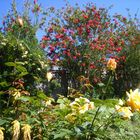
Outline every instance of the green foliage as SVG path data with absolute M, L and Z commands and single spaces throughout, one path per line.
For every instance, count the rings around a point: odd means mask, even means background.
M 92 110 L 85 112 L 85 114 L 76 114 L 76 116 L 71 116 L 72 120 L 72 117 L 76 117 L 76 121 L 72 122 L 66 119 L 67 118 L 66 116 L 71 113 L 69 104 L 67 99 L 60 99 L 58 100 L 59 104 L 59 107 L 56 106 L 56 112 L 58 116 L 53 124 L 51 121 L 50 127 L 48 124 L 48 130 L 51 128 L 51 131 L 48 131 L 48 135 L 48 139 L 71 140 L 79 140 L 83 139 L 88 140 L 109 140 L 113 139 L 118 140 L 125 139 L 130 139 L 134 140 L 139 138 L 139 134 L 140 130 L 138 126 L 139 124 L 139 113 L 134 113 L 134 117 L 130 120 L 124 120 L 118 116 L 117 112 L 115 111 L 114 107 L 118 102 L 118 100 L 105 100 L 107 101 L 99 100 L 94 100 L 96 108 Z M 137 126 L 135 128 L 135 123 L 136 123 L 138 122 Z M 64 107 L 64 103 L 65 101 L 65 105 Z M 63 103 L 63 107 L 62 109 L 62 105 Z
M 140 88 L 140 75 L 139 77 L 140 73 L 140 47 L 139 36 L 139 32 L 138 32 L 133 45 L 131 47 L 127 48 L 126 53 L 125 51 L 126 56 L 126 60 L 125 62 L 121 62 L 117 65 L 119 65 L 117 71 L 116 70 L 117 79 L 115 81 L 114 86 L 115 90 L 115 94 L 119 96 L 120 97 L 124 96 L 125 95 L 121 93 L 126 93 L 124 92 L 130 89 Z M 122 55 L 124 55 L 123 53 Z
M 23 41 L 18 39 L 13 36 L 7 36 L 0 34 L 1 43 L 0 44 L 0 50 L 1 52 L 0 57 L 1 61 L 0 78 L 0 83 L 2 84 L 4 82 L 8 84 L 8 85 L 15 81 L 19 79 L 24 79 L 26 83 L 26 87 L 30 85 L 31 86 L 29 90 L 30 90 L 33 88 L 35 88 L 35 82 L 40 81 L 41 81 L 42 78 L 45 79 L 45 76 L 47 68 L 45 63 L 47 63 L 45 57 L 43 57 L 43 52 L 41 53 L 38 51 L 32 53 L 32 49 L 30 49 L 28 45 L 24 42 Z

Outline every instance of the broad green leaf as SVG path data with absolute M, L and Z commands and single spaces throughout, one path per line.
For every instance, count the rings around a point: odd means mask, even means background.
M 22 62 L 14 62 L 18 65 L 24 65 L 26 63 Z
M 6 123 L 8 121 L 0 119 L 0 126 Z
M 61 129 L 61 132 L 59 134 L 55 134 L 54 139 L 59 139 L 63 138 L 64 140 L 65 136 L 68 136 L 73 133 L 71 132 L 73 131 L 66 129 Z
M 6 93 L 4 91 L 0 91 L 0 95 Z
M 64 101 L 63 99 L 59 99 L 58 98 L 57 103 L 61 104 L 65 102 Z
M 20 78 L 28 74 L 28 72 L 22 72 L 17 76 Z
M 1 82 L 0 81 L 0 86 L 5 87 L 9 86 L 9 84 L 5 81 Z
M 20 100 L 26 102 L 31 100 L 30 97 L 23 96 L 21 97 L 20 97 L 16 100 Z
M 5 65 L 8 66 L 15 66 L 17 65 L 13 62 L 6 62 Z
M 98 83 L 99 88 L 100 87 L 104 87 L 106 85 L 103 83 Z
M 42 92 L 38 92 L 37 96 L 42 99 L 46 99 L 47 96 Z
M 27 72 L 27 69 L 24 67 L 20 65 L 16 66 L 16 67 L 19 72 Z
M 66 132 L 62 132 L 58 134 L 55 134 L 54 139 L 61 139 L 65 137 L 67 133 Z

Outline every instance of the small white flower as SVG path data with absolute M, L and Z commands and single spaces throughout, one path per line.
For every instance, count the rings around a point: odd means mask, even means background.
M 24 53 L 25 55 L 28 54 L 28 51 L 25 51 Z
M 119 103 L 118 104 L 122 106 L 123 106 L 124 103 L 123 102 L 120 98 L 119 100 Z
M 53 74 L 50 72 L 49 71 L 46 75 L 46 77 L 48 80 L 49 81 L 53 78 Z
M 39 69 L 38 67 L 37 70 L 41 71 L 40 67 Z

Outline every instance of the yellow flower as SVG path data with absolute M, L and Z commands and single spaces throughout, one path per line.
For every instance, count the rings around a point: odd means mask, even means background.
M 23 140 L 31 140 L 31 126 L 27 124 L 26 124 L 22 127 L 23 135 Z
M 47 98 L 45 102 L 45 105 L 48 106 L 52 105 L 52 102 L 54 102 L 54 99 L 52 98 Z
M 82 114 L 84 114 L 87 110 L 88 112 L 88 107 L 89 107 L 87 103 L 85 104 L 84 105 L 79 107 L 79 113 Z
M 53 74 L 50 72 L 49 71 L 46 75 L 46 77 L 48 80 L 49 81 L 53 78 Z
M 88 105 L 88 110 L 91 110 L 95 108 L 94 103 L 95 102 L 90 102 Z
M 70 104 L 71 107 L 73 112 L 77 112 L 81 114 L 85 113 L 87 111 L 95 108 L 94 105 L 94 103 L 89 101 L 87 98 L 79 97 L 81 98 L 76 98 L 75 101 Z
M 114 106 L 116 107 L 116 109 L 120 116 L 121 116 L 125 119 L 131 119 L 131 115 L 132 117 L 133 115 L 131 111 L 131 108 L 129 107 L 122 107 L 118 105 Z
M 140 111 L 140 93 L 139 89 L 137 89 L 133 91 L 131 90 L 130 89 L 130 93 L 126 92 L 128 97 L 127 103 L 132 109 L 133 110 Z
M 13 130 L 12 134 L 13 134 L 12 140 L 18 140 L 19 139 L 20 131 L 20 123 L 16 120 L 12 122 L 13 126 Z
M 69 115 L 65 116 L 65 119 L 71 123 L 74 123 L 76 119 L 76 115 L 74 113 L 70 113 L 72 114 L 67 114 Z
M 115 60 L 115 59 L 110 58 L 107 63 L 107 68 L 110 70 L 114 71 L 116 69 L 117 65 L 116 61 Z
M 21 95 L 20 89 L 14 89 L 13 92 L 14 101 L 15 100 L 17 99 L 22 96 Z
M 4 133 L 3 132 L 4 128 L 2 127 L 0 127 L 0 140 L 4 140 Z

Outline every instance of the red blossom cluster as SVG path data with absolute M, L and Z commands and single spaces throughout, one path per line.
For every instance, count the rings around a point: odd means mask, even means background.
M 126 25 L 117 18 L 112 21 L 107 13 L 106 9 L 102 8 L 98 9 L 93 5 L 88 5 L 90 6 L 86 6 L 85 10 L 78 9 L 74 9 L 68 6 L 65 11 L 63 8 L 62 21 L 61 23 L 59 19 L 51 22 L 53 23 L 48 27 L 47 34 L 42 38 L 41 45 L 43 48 L 47 48 L 47 52 L 49 56 L 53 59 L 53 64 L 62 66 L 63 67 L 68 67 L 72 69 L 76 66 L 79 67 L 79 73 L 90 72 L 97 70 L 101 70 L 105 66 L 107 57 L 108 54 L 118 62 L 125 59 L 125 56 L 121 57 L 118 55 L 122 50 L 125 46 L 125 41 L 124 39 L 128 34 L 121 24 Z M 126 18 L 122 17 L 120 18 L 124 21 L 126 21 Z M 55 59 L 59 59 L 61 61 L 56 61 Z M 59 21 L 57 22 L 54 21 Z
M 118 57 L 119 55 L 126 46 L 129 36 L 125 25 L 127 21 L 125 17 L 116 15 L 112 21 L 106 9 L 102 8 L 98 9 L 92 4 L 86 6 L 84 10 L 79 8 L 74 9 L 74 8 L 68 6 L 66 9 L 62 9 L 61 14 L 61 19 L 57 18 L 51 21 L 51 23 L 47 29 L 46 35 L 42 37 L 41 44 L 42 48 L 47 48 L 47 54 L 51 59 L 53 64 L 58 65 L 65 68 L 71 69 L 71 71 L 75 72 L 75 76 L 81 74 L 89 76 L 94 75 L 101 75 L 102 70 L 106 67 L 107 59 L 110 58 L 114 58 L 118 62 L 121 60 L 125 61 L 125 56 Z M 59 60 L 60 61 L 56 61 L 56 59 Z

